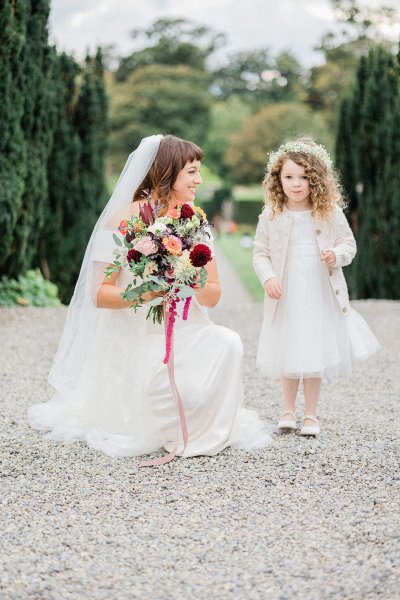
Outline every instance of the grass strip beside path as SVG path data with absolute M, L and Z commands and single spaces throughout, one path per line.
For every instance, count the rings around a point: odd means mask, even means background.
M 262 302 L 264 298 L 264 292 L 252 266 L 252 248 L 242 248 L 240 241 L 243 234 L 236 233 L 234 234 L 221 234 L 217 239 L 218 246 L 230 262 L 235 270 L 238 276 L 254 300 L 258 302 Z

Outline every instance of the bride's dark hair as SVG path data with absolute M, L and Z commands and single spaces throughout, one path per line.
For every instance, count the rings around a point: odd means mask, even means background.
M 134 194 L 133 201 L 143 200 L 146 196 L 146 192 L 150 191 L 158 197 L 158 202 L 161 206 L 160 215 L 166 214 L 168 207 L 168 202 L 171 192 L 173 186 L 179 173 L 184 167 L 188 161 L 202 160 L 204 155 L 202 149 L 194 143 L 171 135 L 167 135 L 161 139 L 158 151 L 155 159 L 147 175 Z

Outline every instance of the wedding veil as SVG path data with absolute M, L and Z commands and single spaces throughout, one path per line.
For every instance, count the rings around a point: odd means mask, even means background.
M 104 278 L 105 267 L 113 260 L 112 252 L 115 245 L 112 234 L 116 229 L 120 221 L 128 216 L 130 204 L 134 193 L 146 176 L 157 154 L 163 135 L 153 135 L 143 139 L 137 149 L 130 154 L 112 195 L 99 218 L 95 226 L 86 249 L 78 280 L 69 306 L 64 330 L 48 379 L 49 383 L 62 395 L 77 388 L 81 367 L 95 337 L 101 312 L 108 309 L 97 309 L 96 304 L 97 293 Z

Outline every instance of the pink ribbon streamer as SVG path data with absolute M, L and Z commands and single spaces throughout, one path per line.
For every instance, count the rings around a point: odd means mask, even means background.
M 188 316 L 188 313 L 190 305 L 192 298 L 192 296 L 188 296 L 185 301 L 182 317 L 183 320 L 187 320 Z
M 177 410 L 177 422 L 176 441 L 173 450 L 169 453 L 160 458 L 142 461 L 139 465 L 139 467 L 159 466 L 167 463 L 171 461 L 175 458 L 177 452 L 179 440 L 179 427 L 182 434 L 183 446 L 182 455 L 186 448 L 188 441 L 188 433 L 185 413 L 183 403 L 175 381 L 174 365 L 173 334 L 176 310 L 174 304 L 171 311 L 166 311 L 164 319 L 164 323 L 166 338 L 166 354 L 164 361 L 167 367 L 170 385 Z

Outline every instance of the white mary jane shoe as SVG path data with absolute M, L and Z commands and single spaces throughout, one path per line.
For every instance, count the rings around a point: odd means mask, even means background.
M 320 432 L 320 427 L 318 421 L 315 416 L 308 415 L 304 415 L 304 420 L 307 419 L 311 420 L 316 424 L 314 425 L 304 425 L 304 422 L 299 433 L 300 435 L 309 436 L 315 436 L 319 434 Z
M 291 431 L 296 429 L 296 421 L 295 414 L 291 411 L 286 411 L 282 414 L 281 418 L 278 423 L 278 429 L 284 431 Z M 291 419 L 286 419 L 285 416 L 289 415 L 293 418 Z

